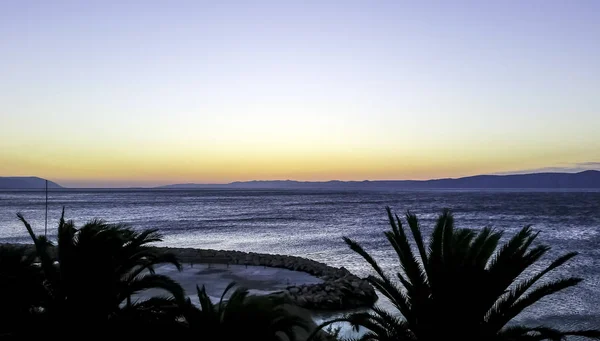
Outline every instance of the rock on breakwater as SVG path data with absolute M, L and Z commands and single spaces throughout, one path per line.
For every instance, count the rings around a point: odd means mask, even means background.
M 372 286 L 365 280 L 354 275 L 344 268 L 335 268 L 319 262 L 301 257 L 282 255 L 252 253 L 240 251 L 161 247 L 162 250 L 174 253 L 183 263 L 198 263 L 233 264 L 274 267 L 305 272 L 323 280 L 323 283 L 292 286 L 288 287 L 283 291 L 272 294 L 282 298 L 301 307 L 314 310 L 339 310 L 369 307 L 377 300 L 377 296 Z

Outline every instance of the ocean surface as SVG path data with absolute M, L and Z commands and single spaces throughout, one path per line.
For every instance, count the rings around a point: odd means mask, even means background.
M 165 246 L 225 249 L 303 256 L 334 266 L 342 266 L 359 275 L 368 275 L 369 269 L 361 258 L 351 252 L 341 240 L 344 235 L 357 240 L 380 261 L 383 267 L 390 270 L 397 266 L 396 258 L 381 233 L 388 228 L 385 206 L 391 206 L 399 215 L 410 209 L 419 216 L 425 237 L 429 234 L 435 219 L 443 208 L 450 208 L 454 213 L 457 227 L 480 229 L 486 225 L 507 231 L 505 236 L 510 236 L 524 226 L 530 224 L 540 232 L 537 242 L 551 245 L 552 249 L 538 268 L 559 255 L 571 251 L 579 251 L 579 255 L 553 275 L 558 277 L 570 275 L 585 278 L 580 285 L 541 302 L 519 316 L 518 321 L 530 324 L 549 324 L 563 328 L 586 327 L 600 327 L 600 192 L 502 190 L 488 191 L 435 191 L 365 192 L 222 190 L 164 191 L 123 190 L 119 191 L 88 191 L 50 192 L 48 202 L 48 236 L 54 238 L 61 209 L 65 207 L 67 219 L 72 219 L 79 225 L 93 218 L 100 218 L 112 223 L 127 223 L 138 229 L 157 228 L 163 233 Z M 23 213 L 37 233 L 44 234 L 45 210 L 44 192 L 0 192 L 0 242 L 30 242 L 25 229 L 15 216 L 17 212 Z

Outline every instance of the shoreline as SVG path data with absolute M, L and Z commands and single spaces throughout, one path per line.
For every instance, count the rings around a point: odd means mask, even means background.
M 288 286 L 285 290 L 271 294 L 282 298 L 288 302 L 309 310 L 322 311 L 335 311 L 369 307 L 378 300 L 376 293 L 372 286 L 365 280 L 358 277 L 343 267 L 337 268 L 312 260 L 296 256 L 256 253 L 231 250 L 222 250 L 187 248 L 165 247 L 155 247 L 162 251 L 174 253 L 182 263 L 229 264 L 280 268 L 307 273 L 323 280 L 323 283 Z

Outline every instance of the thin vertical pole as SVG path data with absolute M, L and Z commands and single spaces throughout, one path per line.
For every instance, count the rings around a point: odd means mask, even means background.
M 46 180 L 45 183 L 45 231 L 44 235 L 47 239 L 47 232 L 48 214 L 48 180 Z

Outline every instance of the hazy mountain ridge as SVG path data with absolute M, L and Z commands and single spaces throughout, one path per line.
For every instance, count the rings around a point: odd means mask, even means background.
M 458 178 L 449 178 L 426 180 L 386 180 L 342 181 L 338 180 L 324 181 L 266 180 L 240 181 L 224 184 L 198 184 L 192 183 L 176 184 L 147 188 L 136 187 L 130 189 L 174 189 L 289 189 L 328 190 L 387 190 L 420 189 L 542 189 L 600 189 L 600 171 L 594 170 L 589 170 L 577 173 L 540 173 L 505 175 L 480 175 Z M 0 177 L 0 190 L 45 190 L 45 179 L 37 177 Z M 70 189 L 48 180 L 48 188 L 53 190 L 62 189 Z
M 515 188 L 574 188 L 589 189 L 600 188 L 600 171 L 589 170 L 577 173 L 541 173 L 506 175 L 481 175 L 458 178 L 450 178 L 426 180 L 412 180 L 342 181 L 336 180 L 319 182 L 284 180 L 271 181 L 267 180 L 242 181 L 225 184 L 176 184 L 156 187 L 162 189 L 187 189 L 218 188 L 241 189 L 293 189 L 372 190 L 417 189 L 469 189 L 486 188 L 490 189 Z
M 45 189 L 46 184 L 46 180 L 38 177 L 0 177 L 0 189 L 23 190 L 31 190 L 35 189 L 38 190 Z M 59 189 L 64 188 L 53 181 L 48 181 L 48 189 Z

